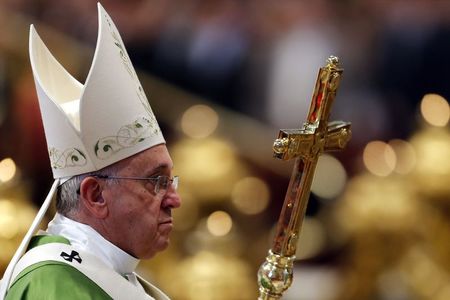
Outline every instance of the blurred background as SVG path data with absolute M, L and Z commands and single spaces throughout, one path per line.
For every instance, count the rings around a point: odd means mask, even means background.
M 166 138 L 181 184 L 182 207 L 175 212 L 175 227 L 168 250 L 139 265 L 141 273 L 161 287 L 175 300 L 257 299 L 256 272 L 267 254 L 294 163 L 272 159 L 272 144 L 280 128 L 298 128 L 305 120 L 318 70 L 331 54 L 339 56 L 345 71 L 332 112 L 332 120 L 352 121 L 353 137 L 344 152 L 323 155 L 319 161 L 299 243 L 293 283 L 283 299 L 378 299 L 383 300 L 450 299 L 450 135 L 449 131 L 450 63 L 450 2 L 421 0 L 312 1 L 290 0 L 275 1 L 263 0 L 137 0 L 129 1 L 103 0 L 102 4 L 116 23 Z M 28 57 L 28 29 L 32 22 L 53 54 L 80 82 L 84 82 L 92 60 L 97 32 L 96 0 L 0 0 L 0 273 L 5 268 L 51 186 L 52 178 L 36 94 Z

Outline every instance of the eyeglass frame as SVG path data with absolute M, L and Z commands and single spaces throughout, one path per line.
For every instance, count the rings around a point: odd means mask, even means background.
M 167 184 L 163 189 L 167 191 L 169 187 L 173 187 L 175 191 L 176 189 L 177 191 L 179 180 L 179 176 L 173 176 L 171 179 L 170 177 L 165 175 L 161 175 L 153 177 L 128 177 L 120 176 L 108 175 L 94 174 L 96 175 L 91 175 L 89 176 L 101 179 L 112 179 L 112 180 L 116 179 L 121 180 L 119 179 L 134 180 L 150 181 L 154 182 L 154 193 L 157 194 L 160 192 L 161 188 L 161 183 L 160 181 L 163 177 L 166 181 L 167 179 Z

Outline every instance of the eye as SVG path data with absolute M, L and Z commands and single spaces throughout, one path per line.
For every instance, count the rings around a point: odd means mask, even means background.
M 145 188 L 148 190 L 152 190 L 154 187 L 156 183 L 154 180 L 146 180 L 144 183 Z
M 165 189 L 169 188 L 168 187 L 170 182 L 171 182 L 169 177 L 167 176 L 161 176 L 159 180 L 160 184 L 161 187 Z

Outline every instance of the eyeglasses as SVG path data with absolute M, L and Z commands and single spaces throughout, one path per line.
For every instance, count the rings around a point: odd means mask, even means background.
M 179 177 L 175 175 L 172 179 L 171 177 L 162 175 L 163 176 L 149 177 L 123 177 L 119 176 L 101 175 L 92 175 L 92 177 L 94 177 L 102 179 L 119 179 L 136 180 L 149 181 L 153 182 L 154 186 L 154 193 L 157 194 L 164 191 L 165 193 L 171 187 L 175 190 L 177 190 L 179 181 Z

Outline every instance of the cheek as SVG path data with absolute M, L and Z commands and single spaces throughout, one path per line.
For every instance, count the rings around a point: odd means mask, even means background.
M 111 213 L 113 221 L 116 227 L 122 228 L 122 231 L 128 234 L 132 233 L 136 226 L 139 219 L 140 215 L 144 210 L 141 199 L 134 193 L 130 193 L 130 191 L 126 190 L 122 190 L 118 189 L 115 192 L 111 206 Z
M 160 211 L 161 201 L 156 198 L 152 195 L 143 187 L 136 187 L 133 189 L 129 189 L 125 191 L 118 192 L 114 203 L 115 218 L 121 224 L 120 226 L 129 234 L 145 239 L 152 238 L 156 233 Z
M 127 218 L 130 222 L 136 231 L 140 232 L 144 232 L 148 235 L 152 235 L 157 228 L 160 209 L 161 202 L 156 199 L 147 195 L 146 197 L 136 197 L 134 202 L 126 208 L 127 210 Z

